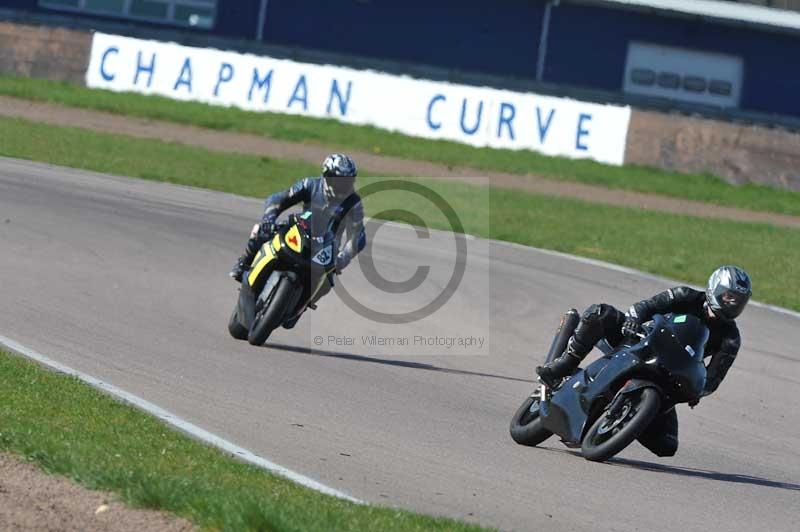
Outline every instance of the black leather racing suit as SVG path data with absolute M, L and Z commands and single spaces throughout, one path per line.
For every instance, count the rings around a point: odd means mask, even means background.
M 287 190 L 276 192 L 266 198 L 261 227 L 273 225 L 280 214 L 294 205 L 302 203 L 304 210 L 312 212 L 315 218 L 321 219 L 326 223 L 338 208 L 344 208 L 346 213 L 339 231 L 339 251 L 336 258 L 336 271 L 342 271 L 357 254 L 363 250 L 366 245 L 366 236 L 363 220 L 363 207 L 358 194 L 354 192 L 348 197 L 329 196 L 326 190 L 325 179 L 321 177 L 309 177 L 296 182 Z M 247 253 L 254 255 L 269 236 L 255 227 L 247 246 Z M 316 301 L 329 292 L 332 284 L 332 282 L 324 284 L 313 300 Z
M 717 389 L 735 360 L 741 344 L 739 331 L 734 321 L 725 321 L 718 319 L 710 319 L 705 308 L 705 293 L 685 286 L 678 286 L 657 294 L 651 298 L 643 300 L 631 306 L 627 314 L 641 324 L 651 319 L 654 314 L 676 313 L 693 315 L 701 319 L 709 329 L 710 333 L 704 352 L 705 357 L 711 357 L 707 367 L 707 379 L 703 395 L 709 395 Z M 574 335 L 574 340 L 584 356 L 600 339 L 606 339 L 612 346 L 616 346 L 623 340 L 621 328 L 627 316 L 609 304 L 591 305 L 584 313 Z M 658 456 L 673 456 L 678 449 L 678 424 L 676 412 L 674 408 L 655 419 L 646 432 L 638 440 Z
M 289 208 L 302 202 L 304 210 L 311 211 L 316 216 L 322 216 L 325 221 L 329 219 L 346 198 L 329 197 L 326 192 L 325 181 L 323 177 L 310 177 L 298 181 L 287 190 L 274 193 L 266 199 L 264 213 L 262 217 L 263 222 L 274 223 L 280 214 Z M 342 224 L 344 230 L 339 245 L 339 251 L 336 262 L 337 269 L 342 270 L 366 246 L 366 235 L 363 222 L 363 208 L 357 193 L 353 192 L 357 201 L 347 201 L 353 205 L 348 211 Z

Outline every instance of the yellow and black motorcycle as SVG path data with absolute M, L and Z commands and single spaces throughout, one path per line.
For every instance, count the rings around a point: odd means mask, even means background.
M 275 232 L 263 245 L 243 277 L 237 305 L 232 314 L 228 326 L 229 332 L 236 339 L 246 340 L 253 345 L 262 345 L 276 328 L 282 325 L 290 328 L 310 305 L 325 283 L 332 283 L 332 275 L 335 271 L 337 248 L 336 231 L 342 216 L 335 215 L 326 220 L 310 211 L 299 214 L 291 214 L 287 223 L 278 225 Z

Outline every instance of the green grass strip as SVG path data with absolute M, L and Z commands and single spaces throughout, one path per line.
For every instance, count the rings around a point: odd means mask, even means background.
M 700 201 L 752 210 L 773 212 L 800 216 L 800 193 L 751 184 L 735 186 L 709 174 L 697 175 L 683 174 L 636 166 L 615 167 L 591 161 L 545 156 L 534 152 L 479 148 L 448 141 L 434 141 L 406 136 L 367 126 L 346 125 L 336 121 L 273 113 L 260 113 L 190 102 L 181 102 L 161 97 L 89 89 L 75 85 L 45 80 L 0 76 L 0 94 L 139 117 L 164 120 L 220 130 L 238 131 L 287 141 L 316 143 L 344 149 L 355 149 L 410 159 L 470 167 L 481 170 L 526 174 L 530 173 L 554 180 L 571 181 Z
M 242 462 L 180 434 L 160 421 L 93 389 L 74 378 L 47 371 L 28 361 L 0 350 L 0 450 L 19 454 L 37 463 L 47 472 L 66 476 L 89 488 L 113 491 L 125 502 L 138 507 L 166 510 L 187 518 L 204 528 L 237 531 L 350 531 L 379 530 L 415 531 L 440 530 L 466 531 L 483 529 L 447 519 L 429 517 L 400 510 L 355 504 L 321 494 Z
M 467 233 L 595 258 L 702 285 L 711 271 L 720 264 L 734 263 L 748 269 L 754 279 L 755 299 L 800 310 L 800 284 L 786 282 L 786 273 L 795 271 L 800 259 L 800 231 L 768 225 L 699 218 L 543 196 L 517 191 L 440 181 L 423 182 L 444 197 L 460 215 Z M 262 197 L 306 175 L 317 175 L 318 167 L 300 162 L 215 152 L 173 143 L 96 133 L 76 128 L 57 127 L 13 119 L 0 119 L 0 155 L 42 161 L 54 164 Z M 447 222 L 425 201 L 387 193 L 374 196 L 365 201 L 367 215 L 402 208 L 418 213 L 431 227 L 449 229 Z M 389 219 L 403 218 L 396 214 L 386 214 Z M 359 180 L 362 186 L 370 182 L 368 177 Z

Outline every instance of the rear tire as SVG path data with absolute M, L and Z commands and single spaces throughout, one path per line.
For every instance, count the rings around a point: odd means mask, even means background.
M 289 279 L 283 277 L 278 282 L 269 301 L 267 302 L 266 307 L 256 314 L 252 327 L 247 337 L 249 344 L 261 346 L 268 338 L 274 329 L 280 326 L 285 316 L 287 310 L 286 306 L 294 290 L 294 286 Z
M 538 396 L 531 396 L 524 401 L 512 418 L 510 425 L 510 433 L 513 440 L 520 445 L 531 446 L 536 446 L 548 439 L 553 433 L 543 427 L 539 414 L 538 406 L 540 399 Z
M 648 386 L 638 391 L 627 395 L 622 407 L 624 412 L 627 407 L 629 412 L 615 419 L 607 418 L 607 410 L 595 421 L 583 438 L 581 447 L 583 456 L 588 460 L 601 462 L 607 460 L 624 449 L 640 436 L 647 428 L 659 412 L 661 401 L 660 393 L 655 389 Z
M 238 305 L 234 309 L 232 314 L 229 320 L 228 327 L 229 332 L 234 339 L 241 340 L 246 340 L 248 337 L 248 331 L 246 327 L 241 324 L 238 320 Z

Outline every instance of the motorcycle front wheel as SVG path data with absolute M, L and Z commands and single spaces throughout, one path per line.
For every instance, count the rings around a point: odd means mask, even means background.
M 596 420 L 583 438 L 581 446 L 583 456 L 588 460 L 601 462 L 607 460 L 624 449 L 646 430 L 659 411 L 661 400 L 659 392 L 652 387 L 645 387 L 633 393 L 627 394 L 619 408 L 617 413 L 613 414 L 607 410 Z
M 524 401 L 512 418 L 510 425 L 510 433 L 513 440 L 520 445 L 532 446 L 536 446 L 543 442 L 553 434 L 543 427 L 539 414 L 539 404 L 540 398 L 537 396 L 531 396 Z
M 262 309 L 257 312 L 247 338 L 249 343 L 253 345 L 262 345 L 268 338 L 274 329 L 280 326 L 283 319 L 287 311 L 286 307 L 295 288 L 291 281 L 284 277 L 279 280 L 270 299 Z

